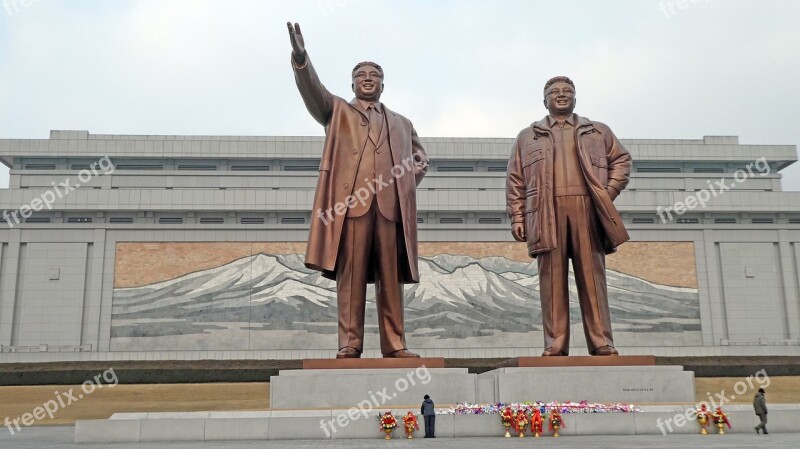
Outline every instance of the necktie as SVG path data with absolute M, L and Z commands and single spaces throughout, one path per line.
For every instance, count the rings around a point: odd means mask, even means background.
M 368 108 L 369 128 L 369 137 L 372 141 L 377 146 L 380 135 L 382 128 L 383 121 L 381 114 L 377 109 L 374 104 L 370 104 Z

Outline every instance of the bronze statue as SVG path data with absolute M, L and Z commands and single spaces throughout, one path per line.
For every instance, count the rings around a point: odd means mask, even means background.
M 363 350 L 364 322 L 367 284 L 374 281 L 382 357 L 405 358 L 420 357 L 407 349 L 405 341 L 403 283 L 419 283 L 416 208 L 416 187 L 427 172 L 428 158 L 410 121 L 380 103 L 384 76 L 382 68 L 374 62 L 361 62 L 352 70 L 352 88 L 356 98 L 349 102 L 330 93 L 321 83 L 309 59 L 299 25 L 287 23 L 292 47 L 292 64 L 297 85 L 308 111 L 327 130 L 319 171 L 306 254 L 305 265 L 336 281 L 337 289 L 339 351 L 336 358 L 359 358 Z
M 575 85 L 568 77 L 551 78 L 544 86 L 544 104 L 550 114 L 520 132 L 509 160 L 506 186 L 507 212 L 512 221 L 512 235 L 518 242 L 526 241 L 529 255 L 537 259 L 545 348 L 543 356 L 566 356 L 569 352 L 570 320 L 569 315 L 568 262 L 572 259 L 587 345 L 591 355 L 618 355 L 613 343 L 605 270 L 605 255 L 614 252 L 619 245 L 630 239 L 613 201 L 628 184 L 632 160 L 628 152 L 605 124 L 575 115 Z

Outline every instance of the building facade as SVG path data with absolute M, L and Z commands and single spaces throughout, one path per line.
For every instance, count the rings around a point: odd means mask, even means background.
M 311 209 L 323 139 L 319 137 L 258 137 L 94 135 L 84 131 L 52 131 L 49 139 L 0 140 L 0 160 L 11 169 L 10 187 L 0 194 L 0 318 L 0 361 L 298 358 L 332 357 L 336 350 L 335 285 L 302 265 L 308 226 L 319 212 Z M 736 137 L 707 137 L 697 140 L 622 140 L 634 159 L 630 186 L 616 201 L 632 239 L 607 259 L 611 311 L 616 343 L 622 354 L 690 355 L 800 355 L 800 192 L 782 192 L 780 170 L 797 161 L 796 146 L 741 145 Z M 432 163 L 418 191 L 421 284 L 405 286 L 408 347 L 429 357 L 508 357 L 540 354 L 543 345 L 535 264 L 526 254 L 525 245 L 513 241 L 505 208 L 505 172 L 514 139 L 422 138 Z M 374 296 L 370 290 L 367 318 L 366 356 L 379 356 Z M 573 297 L 572 354 L 586 354 L 576 297 Z

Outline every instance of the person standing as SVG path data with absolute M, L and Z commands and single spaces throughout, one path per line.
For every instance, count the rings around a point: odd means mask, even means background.
M 363 350 L 364 326 L 367 284 L 374 282 L 381 350 L 384 358 L 416 358 L 420 356 L 407 349 L 405 340 L 403 283 L 419 283 L 416 196 L 416 189 L 426 173 L 429 160 L 411 122 L 379 102 L 384 86 L 384 72 L 380 65 L 367 61 L 357 64 L 352 71 L 352 89 L 356 97 L 349 102 L 330 93 L 320 81 L 307 53 L 299 24 L 287 23 L 292 49 L 291 61 L 298 89 L 309 112 L 325 129 L 325 139 L 314 200 L 305 260 L 306 267 L 322 272 L 323 277 L 336 281 L 338 316 L 338 358 L 360 358 Z M 367 30 L 365 40 L 372 36 Z
M 434 403 L 430 397 L 427 393 L 424 397 L 423 402 L 421 406 L 421 413 L 423 416 L 425 427 L 425 438 L 435 438 L 435 412 Z
M 543 88 L 544 104 L 550 114 L 520 131 L 508 163 L 506 190 L 507 213 L 512 222 L 512 234 L 515 240 L 527 243 L 529 256 L 537 258 L 544 343 L 543 356 L 565 356 L 569 354 L 570 327 L 569 306 L 569 260 L 572 259 L 585 336 L 589 354 L 597 356 L 619 355 L 613 342 L 606 277 L 605 255 L 614 252 L 618 246 L 630 239 L 623 221 L 613 202 L 628 184 L 633 159 L 608 126 L 575 114 L 575 85 L 568 77 L 560 76 L 549 79 Z
M 763 434 L 769 434 L 766 427 L 768 410 L 767 409 L 765 395 L 765 390 L 760 387 L 754 398 L 753 404 L 755 413 L 760 419 L 760 423 L 755 427 L 755 431 L 758 433 L 763 430 Z

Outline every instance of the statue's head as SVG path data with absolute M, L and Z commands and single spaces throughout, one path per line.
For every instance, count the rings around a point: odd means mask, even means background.
M 376 63 L 369 61 L 365 61 L 357 64 L 352 71 L 352 89 L 358 99 L 369 101 L 378 101 L 384 88 L 383 81 L 384 74 L 381 66 Z
M 544 105 L 549 111 L 551 115 L 557 115 L 571 114 L 576 106 L 575 91 L 575 86 L 572 80 L 565 76 L 556 76 L 547 81 L 544 87 Z

